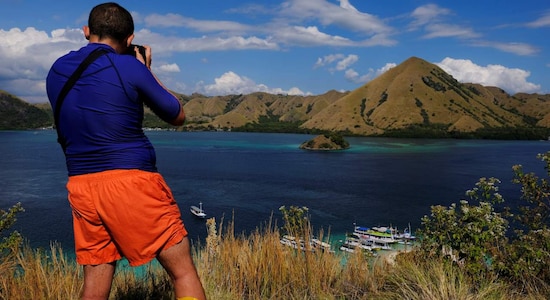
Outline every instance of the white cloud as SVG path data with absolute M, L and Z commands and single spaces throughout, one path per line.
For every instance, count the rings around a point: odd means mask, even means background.
M 368 69 L 370 70 L 365 74 L 361 75 L 353 69 L 347 69 L 345 72 L 345 78 L 350 81 L 359 84 L 364 84 L 368 82 L 389 70 L 390 69 L 396 66 L 396 64 L 394 63 L 386 63 L 383 67 L 376 70 L 372 69 Z
M 533 55 L 539 52 L 539 49 L 531 45 L 523 43 L 506 43 L 494 42 L 482 41 L 479 41 L 472 43 L 473 46 L 494 48 L 504 52 L 512 53 L 518 55 L 524 56 L 529 55 Z
M 325 56 L 322 58 L 318 58 L 316 64 L 315 62 L 314 68 L 318 68 L 324 66 L 344 57 L 344 55 L 342 54 L 332 54 Z
M 266 15 L 271 13 L 271 10 L 260 3 L 261 4 L 254 3 L 250 3 L 234 8 L 230 8 L 224 11 L 227 13 L 238 14 L 242 14 L 249 15 L 254 17 L 258 17 L 260 15 Z
M 423 29 L 426 33 L 423 38 L 427 39 L 451 37 L 462 38 L 475 38 L 481 36 L 472 29 L 461 25 L 450 24 L 446 22 L 445 17 L 453 14 L 451 10 L 439 6 L 434 4 L 427 4 L 429 5 L 424 5 L 417 8 L 412 12 L 410 16 L 413 20 L 409 25 L 409 30 L 414 30 Z
M 274 94 L 303 95 L 310 94 L 302 92 L 298 87 L 293 87 L 289 90 L 284 90 L 280 88 L 271 88 L 263 84 L 258 84 L 249 78 L 237 74 L 231 71 L 222 74 L 219 78 L 215 78 L 215 83 L 207 85 L 200 84 L 197 88 L 200 92 L 210 96 L 217 95 L 247 94 L 255 92 L 264 92 Z
M 273 38 L 278 42 L 295 46 L 319 46 L 323 45 L 342 46 L 351 46 L 357 44 L 354 41 L 340 36 L 327 34 L 321 31 L 315 26 L 310 26 L 306 27 L 300 26 L 294 26 L 292 27 L 281 27 L 272 33 Z
M 397 65 L 394 63 L 389 63 L 385 64 L 382 68 L 375 70 L 370 68 L 366 74 L 361 75 L 354 69 L 349 67 L 354 64 L 359 60 L 359 56 L 355 54 L 346 55 L 338 53 L 339 54 L 333 54 L 327 55 L 322 58 L 318 58 L 314 65 L 314 69 L 321 67 L 327 66 L 330 72 L 340 71 L 344 71 L 344 78 L 349 81 L 358 84 L 364 84 L 368 82 L 391 68 Z M 330 66 L 334 63 L 335 67 Z
M 23 78 L 28 78 L 32 74 L 35 76 L 42 76 L 45 71 L 50 67 L 54 60 L 62 54 L 73 48 L 78 42 L 82 43 L 84 40 L 83 36 L 79 30 L 59 30 L 53 31 L 50 37 L 46 32 L 37 30 L 33 27 L 29 27 L 24 30 L 17 28 L 13 28 L 7 31 L 0 29 L 0 69 L 0 73 L 3 78 L 7 72 Z
M 455 59 L 447 57 L 440 62 L 436 64 L 460 82 L 464 82 L 477 83 L 486 86 L 495 86 L 501 88 L 509 93 L 513 94 L 519 92 L 532 93 L 540 91 L 541 86 L 527 81 L 527 78 L 530 76 L 530 72 L 517 68 L 510 68 L 500 65 L 494 65 L 480 66 L 474 63 L 470 60 L 462 59 Z
M 417 8 L 411 13 L 411 17 L 415 20 L 409 25 L 414 28 L 436 21 L 440 20 L 441 16 L 448 15 L 450 14 L 450 10 L 442 8 L 437 5 L 433 4 L 427 4 L 429 5 L 424 5 Z
M 172 36 L 166 36 L 144 29 L 136 32 L 136 37 L 140 37 L 137 43 L 150 45 L 155 53 L 184 52 L 215 51 L 252 49 L 275 50 L 279 48 L 278 44 L 270 40 L 269 38 L 265 39 L 253 36 L 249 37 L 237 36 L 226 37 L 206 36 L 191 38 L 183 38 Z
M 170 64 L 162 64 L 161 66 L 157 67 L 154 68 L 154 70 L 159 72 L 166 73 L 179 73 L 180 71 L 180 69 L 178 65 L 174 63 Z
M 289 24 L 300 24 L 295 26 L 305 28 L 318 28 L 314 26 L 305 27 L 301 24 L 312 22 L 319 25 L 328 32 L 341 29 L 354 32 L 368 38 L 363 41 L 354 41 L 347 37 L 337 36 L 333 36 L 328 45 L 336 45 L 340 43 L 344 46 L 360 46 L 393 45 L 397 42 L 389 38 L 395 31 L 391 26 L 387 25 L 384 21 L 373 15 L 359 11 L 346 0 L 341 0 L 339 6 L 328 1 L 324 0 L 288 0 L 281 5 L 281 9 L 278 13 L 278 26 L 272 27 L 272 35 L 278 35 L 278 31 Z
M 354 54 L 350 54 L 346 55 L 340 53 L 334 54 L 327 55 L 321 58 L 318 58 L 316 62 L 313 67 L 315 69 L 325 66 L 329 66 L 330 65 L 335 64 L 335 67 L 329 67 L 329 72 L 338 71 L 344 71 L 359 60 L 359 56 Z
M 18 28 L 14 28 L 7 30 L 0 29 L 0 90 L 5 90 L 32 103 L 39 102 L 47 102 L 44 80 L 51 65 L 57 58 L 71 50 L 80 47 L 85 41 L 81 30 L 75 29 L 60 29 L 52 31 L 50 36 L 47 32 L 38 30 L 32 27 L 22 30 Z
M 22 98 L 26 101 L 30 103 L 47 103 L 48 101 L 45 92 L 46 91 L 44 79 L 29 79 L 21 78 L 8 81 L 11 89 L 17 92 L 16 96 Z M 7 90 L 1 87 L 0 89 Z
M 289 90 L 288 90 L 286 94 L 291 95 L 310 95 L 310 93 L 305 93 L 298 88 L 297 87 L 293 87 Z
M 384 73 L 390 69 L 398 65 L 395 63 L 386 63 L 383 67 L 377 70 L 375 74 L 378 76 Z
M 179 27 L 183 26 L 186 22 L 186 18 L 178 14 L 169 13 L 164 15 L 156 14 L 152 14 L 145 17 L 144 18 L 145 25 L 149 27 Z
M 316 46 L 321 45 L 344 46 L 362 46 L 367 47 L 380 45 L 385 46 L 395 45 L 397 41 L 389 39 L 394 30 L 378 18 L 372 15 L 359 11 L 346 0 L 340 0 L 340 7 L 325 0 L 289 0 L 271 12 L 276 16 L 272 18 L 266 18 L 265 23 L 258 25 L 250 25 L 235 21 L 215 20 L 200 20 L 183 16 L 179 14 L 170 13 L 162 15 L 158 14 L 151 14 L 144 18 L 147 26 L 160 28 L 167 27 L 184 27 L 199 32 L 213 34 L 217 36 L 203 36 L 201 42 L 215 38 L 227 40 L 234 39 L 238 36 L 242 39 L 249 39 L 254 38 L 267 41 L 272 44 L 283 44 L 295 46 Z M 368 38 L 356 40 L 328 32 L 336 28 L 350 30 Z M 247 46 L 235 49 L 277 49 L 277 47 L 260 47 L 250 42 Z M 200 47 L 196 51 L 220 49 L 215 47 L 209 48 Z M 256 5 L 255 11 L 267 11 L 263 7 Z M 245 7 L 241 13 L 249 13 L 249 9 Z M 232 8 L 231 12 L 239 12 Z M 231 48 L 221 48 L 222 51 Z M 186 48 L 192 48 L 191 44 Z M 322 32 L 319 27 L 323 28 Z
M 538 19 L 532 22 L 528 23 L 527 22 L 527 27 L 537 28 L 546 27 L 550 27 L 550 11 L 547 11 L 545 14 Z
M 359 57 L 356 55 L 350 54 L 352 55 L 349 55 L 345 58 L 339 61 L 336 65 L 336 69 L 337 71 L 341 71 L 346 69 L 350 66 L 352 65 L 359 60 Z
M 370 81 L 371 78 L 367 75 L 360 76 L 358 72 L 357 72 L 353 69 L 349 69 L 344 72 L 344 77 L 348 80 L 355 83 L 362 84 L 366 83 L 366 82 Z
M 340 6 L 334 4 L 328 1 L 322 0 L 289 0 L 284 3 L 281 14 L 290 16 L 297 20 L 316 19 L 324 26 L 328 26 L 332 25 L 366 34 L 382 34 L 380 33 L 390 34 L 393 30 L 390 26 L 386 25 L 382 20 L 371 14 L 360 12 L 347 1 L 340 1 Z
M 539 49 L 531 45 L 524 43 L 515 43 L 495 42 L 478 39 L 483 36 L 473 29 L 466 26 L 446 23 L 445 17 L 453 14 L 451 10 L 440 7 L 434 4 L 428 4 L 417 8 L 412 12 L 410 16 L 413 20 L 409 25 L 409 30 L 415 30 L 422 29 L 426 33 L 421 37 L 425 39 L 444 38 L 456 38 L 468 41 L 471 46 L 480 47 L 487 47 L 496 49 L 505 52 L 523 56 L 528 55 L 532 55 L 540 51 Z M 536 28 L 550 26 L 550 12 L 548 12 L 540 18 L 530 23 L 525 26 Z
M 425 29 L 428 33 L 423 37 L 427 39 L 436 38 L 450 37 L 467 38 L 473 38 L 481 36 L 474 32 L 471 28 L 467 28 L 463 26 L 458 25 L 442 24 L 430 24 L 426 25 Z
M 222 31 L 227 32 L 245 32 L 254 30 L 254 27 L 236 22 L 230 21 L 208 20 L 199 20 L 182 16 L 178 14 L 169 13 L 164 15 L 154 14 L 145 17 L 145 22 L 147 26 L 156 27 L 186 27 L 191 28 L 200 32 L 218 32 Z
M 50 67 L 56 59 L 70 51 L 81 47 L 87 43 L 80 29 L 59 29 L 52 31 L 50 35 L 43 31 L 30 27 L 24 30 L 13 28 L 9 30 L 0 30 L 0 90 L 5 90 L 30 102 L 47 102 L 44 80 Z M 155 54 L 163 57 L 166 53 L 181 51 L 194 51 L 238 49 L 277 49 L 278 45 L 267 40 L 254 37 L 243 37 L 235 36 L 226 38 L 212 37 L 205 37 L 190 39 L 163 36 L 147 30 L 142 30 L 136 33 L 140 40 L 135 42 L 151 45 Z M 261 91 L 290 94 L 306 94 L 297 88 L 292 88 L 288 91 L 278 88 L 270 88 L 261 84 L 257 84 L 245 77 L 235 76 L 225 75 L 217 79 L 215 84 L 206 86 L 205 89 L 213 94 L 220 93 L 246 92 Z M 174 63 L 165 62 L 154 65 L 154 69 L 172 89 L 186 89 L 185 83 L 179 83 L 171 75 L 181 71 L 178 65 Z
M 340 0 L 340 7 L 347 10 L 355 13 L 359 13 L 359 11 L 351 4 L 350 4 L 348 0 Z

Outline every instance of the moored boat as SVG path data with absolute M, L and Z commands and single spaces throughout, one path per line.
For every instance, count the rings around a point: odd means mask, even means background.
M 194 215 L 199 218 L 206 218 L 207 215 L 206 214 L 202 207 L 202 202 L 200 202 L 199 205 L 199 207 L 195 206 L 191 206 L 190 208 L 190 212 Z
M 405 229 L 402 233 L 397 234 L 396 237 L 398 240 L 400 244 L 411 244 L 416 240 L 416 236 L 412 233 L 409 223 L 409 227 Z
M 322 241 L 316 238 L 311 238 L 309 242 L 309 246 L 306 248 L 306 242 L 301 239 L 297 240 L 294 236 L 285 235 L 280 239 L 280 243 L 284 245 L 289 246 L 295 249 L 314 251 L 319 250 L 324 252 L 325 251 L 331 253 L 335 252 L 331 248 L 331 244 Z
M 360 251 L 363 253 L 369 253 L 374 256 L 376 255 L 376 251 L 380 249 L 372 242 L 362 240 L 352 234 L 346 237 L 345 241 L 341 244 L 339 249 L 344 252 L 355 253 L 356 251 Z
M 376 227 L 376 229 L 372 228 L 372 229 L 367 227 L 355 226 L 354 230 L 354 234 L 358 236 L 363 240 L 368 240 L 376 243 L 383 244 L 391 244 L 396 243 L 399 241 L 395 238 L 393 229 L 388 229 L 385 227 Z
M 356 247 L 347 243 L 343 243 L 340 247 L 340 251 L 348 252 L 350 253 L 354 253 L 356 248 Z

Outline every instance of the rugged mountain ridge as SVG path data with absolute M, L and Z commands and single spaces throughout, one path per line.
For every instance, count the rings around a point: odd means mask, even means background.
M 255 123 L 259 122 L 262 116 L 275 118 L 281 122 L 298 122 L 302 123 L 308 120 L 347 93 L 332 90 L 322 95 L 314 96 L 295 96 L 278 94 L 277 95 L 260 92 L 244 95 L 240 95 L 218 96 L 210 97 L 199 95 L 195 95 L 186 101 L 182 99 L 187 116 L 188 128 L 198 128 L 206 126 L 217 128 L 234 128 L 243 126 L 249 123 Z
M 272 95 L 264 93 L 218 97 L 203 97 L 189 99 L 185 106 L 190 120 L 189 127 L 193 127 L 194 120 L 204 126 L 215 128 L 231 128 L 240 127 L 246 124 L 261 122 L 261 116 L 270 116 L 282 122 L 299 122 L 302 129 L 333 131 L 362 135 L 379 135 L 391 130 L 402 130 L 413 126 L 436 127 L 448 132 L 474 132 L 479 129 L 494 128 L 521 128 L 537 126 L 550 127 L 550 95 L 520 94 L 511 97 L 501 89 L 494 87 L 485 87 L 478 84 L 460 83 L 436 65 L 416 57 L 412 57 L 372 81 L 348 93 L 330 91 L 322 95 L 302 97 L 298 96 Z M 217 113 L 207 109 L 212 102 L 216 103 Z
M 485 87 L 478 84 L 460 83 L 437 66 L 417 57 L 411 57 L 370 82 L 350 92 L 340 92 L 333 90 L 321 95 L 305 96 L 277 95 L 259 92 L 245 95 L 214 96 L 210 97 L 198 94 L 186 95 L 179 94 L 179 98 L 186 110 L 187 121 L 182 130 L 236 130 L 268 123 L 273 127 L 291 123 L 295 131 L 333 131 L 364 136 L 385 134 L 397 130 L 406 130 L 413 127 L 436 128 L 444 132 L 468 133 L 486 129 L 550 127 L 550 95 L 524 94 L 509 95 L 498 87 Z M 148 113 L 145 119 L 145 127 L 156 127 L 163 123 Z M 43 106 L 43 110 L 49 110 L 49 106 Z M 5 114 L 2 108 L 0 116 Z

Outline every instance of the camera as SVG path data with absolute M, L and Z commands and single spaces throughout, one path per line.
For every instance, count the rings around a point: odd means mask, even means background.
M 136 54 L 134 50 L 135 47 L 138 47 L 139 54 L 140 53 L 143 57 L 146 62 L 146 49 L 145 47 L 141 45 L 131 44 L 128 48 L 126 53 L 124 54 L 133 55 L 131 56 L 136 56 Z

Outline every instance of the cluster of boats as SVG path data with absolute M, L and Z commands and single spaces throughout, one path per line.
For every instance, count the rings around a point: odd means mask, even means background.
M 411 232 L 409 228 L 401 232 L 392 227 L 373 227 L 371 228 L 367 227 L 355 226 L 353 233 L 347 234 L 345 239 L 339 249 L 342 251 L 354 253 L 356 250 L 364 251 L 393 250 L 395 244 L 412 244 L 416 238 Z
M 392 227 L 370 227 L 354 226 L 354 231 L 346 236 L 345 240 L 340 244 L 339 251 L 354 253 L 358 250 L 372 252 L 380 250 L 394 250 L 393 244 L 412 244 L 416 238 L 411 232 L 410 227 L 401 232 Z M 284 235 L 280 240 L 281 244 L 304 251 L 321 251 L 333 253 L 330 243 L 325 242 L 313 237 L 307 241 L 288 235 Z M 190 212 L 198 218 L 206 218 L 206 214 L 202 206 L 202 202 L 200 202 L 198 207 L 193 205 L 190 208 Z
M 411 232 L 410 227 L 401 232 L 392 227 L 368 227 L 354 226 L 354 231 L 346 236 L 345 240 L 341 242 L 339 249 L 340 251 L 353 253 L 359 250 L 364 252 L 367 251 L 373 253 L 380 250 L 394 250 L 396 244 L 401 244 L 406 245 L 411 244 L 417 239 Z M 304 251 L 321 251 L 333 253 L 330 243 L 325 242 L 313 237 L 306 241 L 302 239 L 298 239 L 293 236 L 285 235 L 280 240 L 280 244 Z

